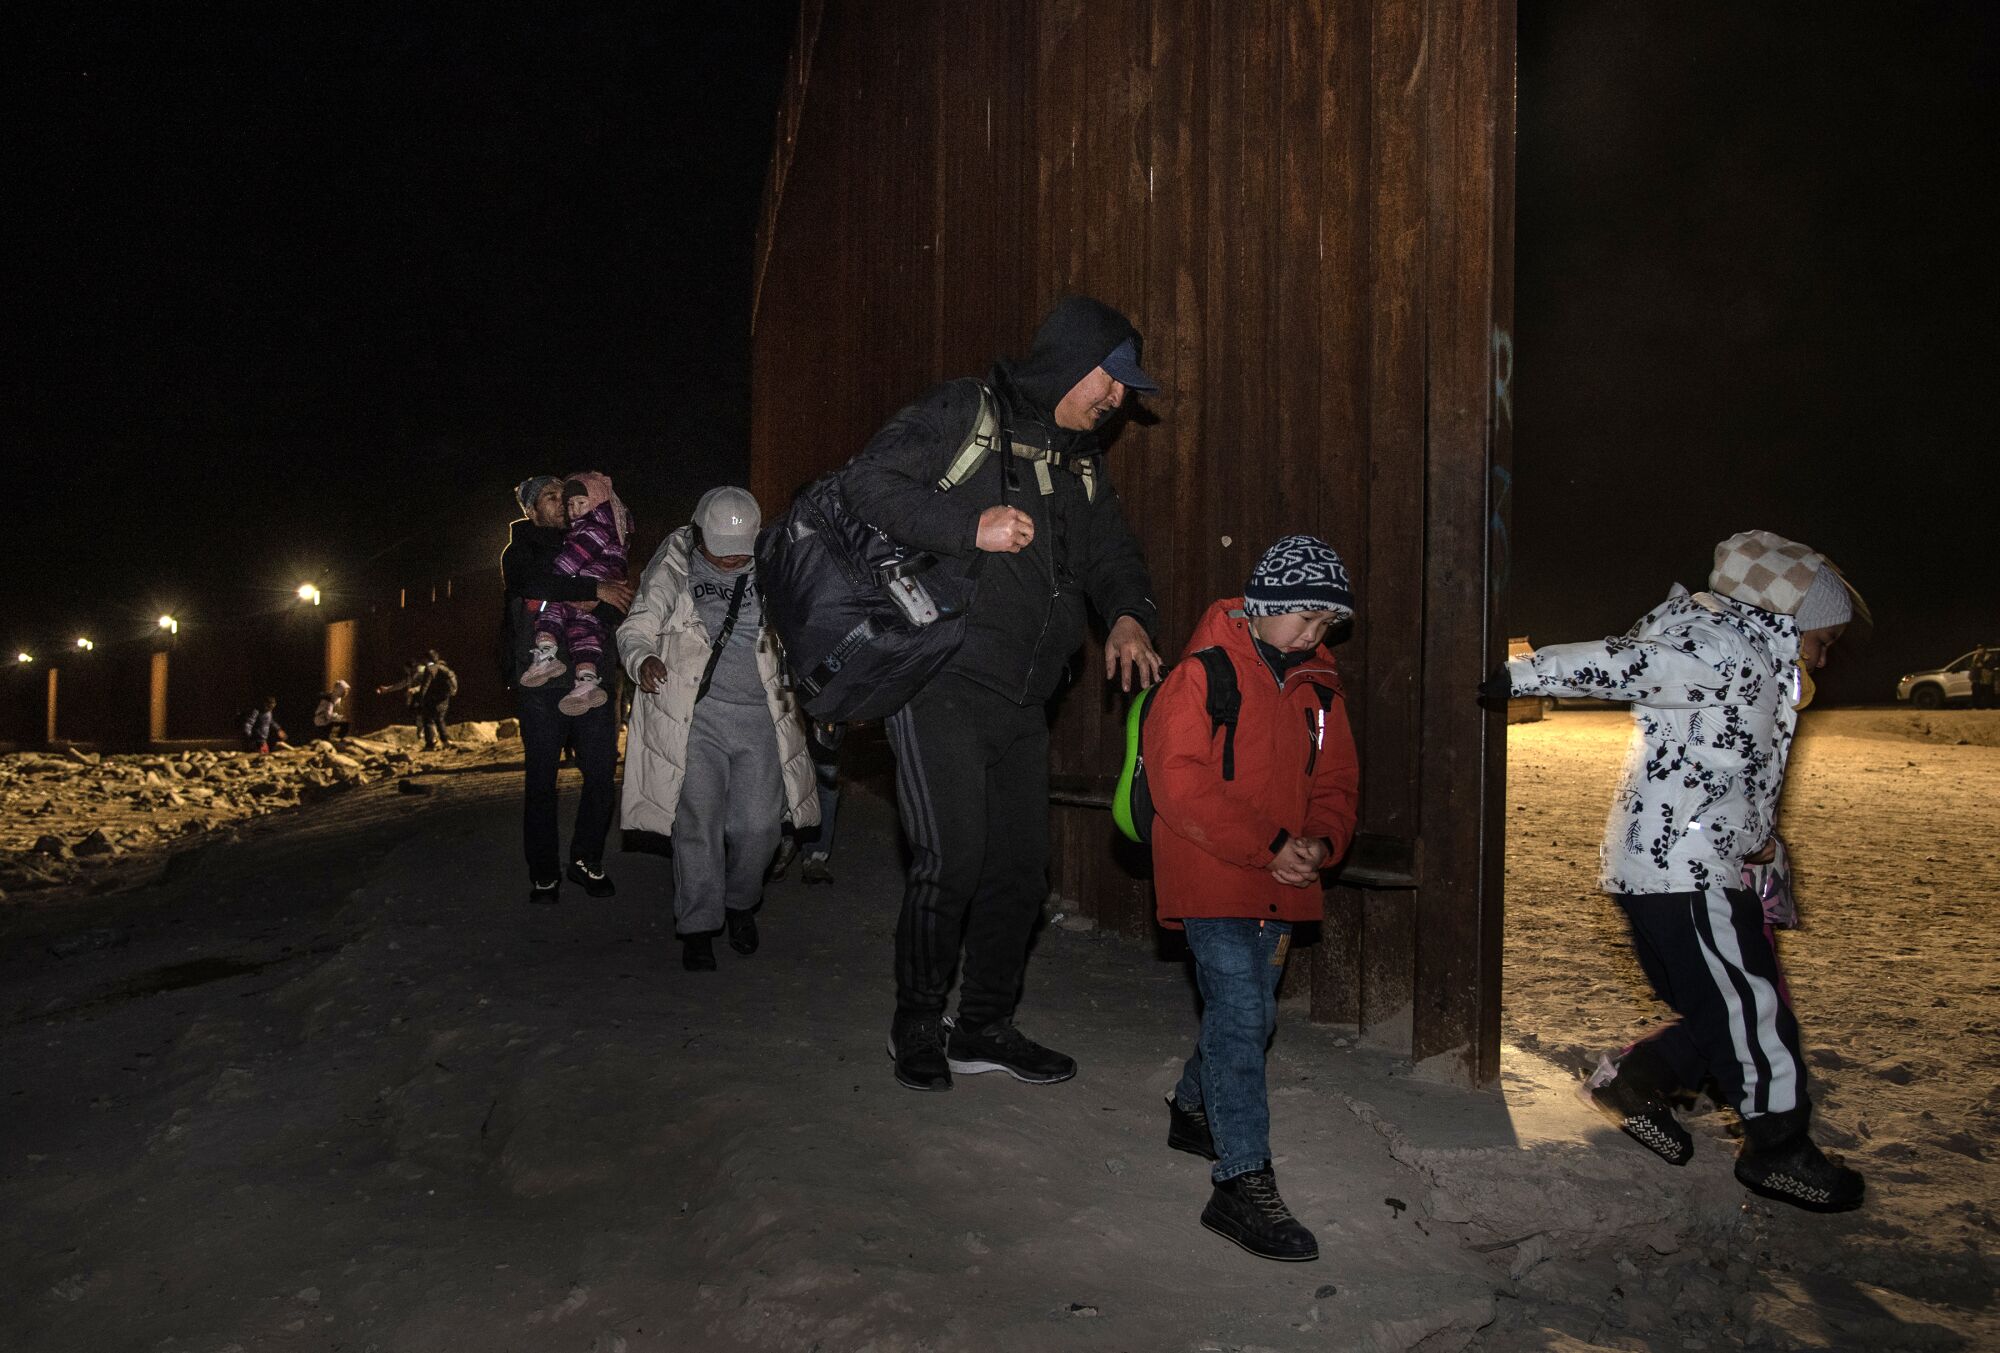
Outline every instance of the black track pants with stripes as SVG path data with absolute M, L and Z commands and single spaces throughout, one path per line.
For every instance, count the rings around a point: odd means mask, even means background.
M 1048 730 L 1044 707 L 1021 705 L 955 674 L 934 678 L 918 696 L 886 722 L 896 759 L 899 809 L 911 856 L 896 942 L 896 978 L 899 1009 L 924 1012 L 943 1012 L 963 947 L 964 967 L 959 1002 L 959 1022 L 976 1028 L 1012 1014 L 1019 996 L 1032 929 L 1046 895 L 1049 845 Z
M 1662 1089 L 1698 1090 L 1709 1077 L 1744 1117 L 1797 1114 L 1802 1120 L 1809 1110 L 1799 1032 L 1758 898 L 1746 890 L 1712 888 L 1699 892 L 1613 896 L 1627 918 L 1636 954 L 1655 993 L 1682 1017 L 1642 1040 L 1657 1055 L 1675 1083 Z

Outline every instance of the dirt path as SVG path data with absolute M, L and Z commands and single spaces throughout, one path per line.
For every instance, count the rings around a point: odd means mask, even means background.
M 1075 1082 L 1039 1089 L 984 1075 L 934 1097 L 896 1088 L 882 1051 L 897 864 L 892 811 L 867 792 L 844 805 L 837 886 L 773 885 L 761 953 L 697 978 L 679 971 L 665 918 L 666 860 L 617 855 L 618 898 L 542 911 L 522 901 L 515 774 L 501 763 L 425 773 L 426 796 L 373 784 L 300 811 L 244 823 L 155 887 L 0 909 L 0 1349 L 113 1350 L 908 1351 L 1450 1349 L 1765 1347 L 1974 1348 L 1990 1323 L 1990 1271 L 1974 1252 L 1992 1228 L 1993 859 L 1981 803 L 1991 803 L 2000 750 L 1838 738 L 1808 741 L 1795 783 L 1794 824 L 1813 925 L 1790 949 L 1830 1125 L 1871 1176 L 1871 1208 L 1830 1222 L 1741 1204 L 1713 1115 L 1696 1166 L 1671 1172 L 1576 1110 L 1559 1075 L 1511 1059 L 1503 1098 L 1418 1086 L 1397 1066 L 1289 1015 L 1272 1054 L 1274 1135 L 1287 1196 L 1322 1241 L 1322 1262 L 1285 1267 L 1250 1259 L 1197 1227 L 1206 1167 L 1165 1148 L 1161 1102 L 1195 1025 L 1184 968 L 1128 943 L 1059 927 L 1042 935 L 1022 1023 L 1084 1062 Z M 1569 716 L 1516 734 L 1509 1037 L 1572 1061 L 1645 1022 L 1649 1009 L 1590 883 L 1594 841 L 1623 733 L 1617 718 Z M 1854 820 L 1880 824 L 1865 851 L 1848 840 Z
M 2000 958 L 1993 943 L 2000 898 L 2000 714 L 1933 716 L 1839 710 L 1807 715 L 1790 776 L 1781 822 L 1796 859 L 1804 928 L 1780 940 L 1812 1067 L 1821 1138 L 1867 1174 L 1871 1197 L 1862 1212 L 1828 1219 L 1780 1210 L 1745 1239 L 1752 1262 L 1781 1273 L 1842 1275 L 1953 1309 L 1991 1311 L 1996 1273 L 1988 1255 L 2000 1234 Z M 1661 1017 L 1627 948 L 1621 919 L 1595 888 L 1596 846 L 1630 727 L 1623 712 L 1567 712 L 1510 730 L 1506 1018 L 1509 1039 L 1577 1067 L 1634 1036 Z M 1728 1152 L 1720 1113 L 1705 1120 L 1715 1151 Z
M 1054 929 L 1041 941 L 1024 1023 L 1083 1056 L 1083 1074 L 1058 1088 L 968 1077 L 951 1095 L 916 1096 L 894 1085 L 882 1047 L 890 1000 L 885 974 L 897 885 L 887 805 L 854 795 L 837 889 L 773 888 L 756 957 L 722 952 L 720 974 L 682 974 L 662 921 L 666 861 L 621 855 L 617 900 L 532 910 L 521 900 L 512 776 L 442 776 L 419 810 L 370 788 L 244 839 L 172 886 L 80 903 L 66 924 L 113 937 L 58 960 L 25 920 L 0 950 L 8 1022 L 0 1036 L 6 1091 L 1 1345 L 21 1349 L 738 1350 L 1209 1349 L 1404 1346 L 1446 1326 L 1468 1332 L 1493 1318 L 1496 1269 L 1422 1218 L 1423 1185 L 1340 1100 L 1326 1031 L 1287 1031 L 1274 1060 L 1281 1177 L 1331 1261 L 1282 1267 L 1249 1258 L 1198 1228 L 1207 1167 L 1165 1148 L 1162 1104 L 1194 1024 L 1184 972 L 1120 942 Z

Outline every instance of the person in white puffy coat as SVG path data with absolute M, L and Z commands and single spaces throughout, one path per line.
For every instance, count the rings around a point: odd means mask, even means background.
M 1623 637 L 1548 647 L 1513 659 L 1481 689 L 1487 696 L 1570 696 L 1630 703 L 1637 726 L 1602 844 L 1601 886 L 1625 914 L 1638 959 L 1657 995 L 1680 1017 L 1601 1065 L 1586 1087 L 1586 1099 L 1645 1147 L 1677 1166 L 1691 1158 L 1694 1140 L 1673 1114 L 1671 1100 L 1712 1083 L 1741 1116 L 1745 1139 L 1734 1169 L 1740 1182 L 1764 1196 L 1816 1211 L 1846 1211 L 1863 1201 L 1862 1176 L 1824 1157 L 1808 1135 L 1810 1108 L 1799 1031 L 1779 965 L 1765 896 L 1772 871 L 1788 869 L 1776 825 L 1790 749 L 1816 671 L 1855 613 L 1860 600 L 1824 555 L 1768 532 L 1752 531 L 1721 542 L 1707 592 L 1690 594 L 1678 586 Z
M 732 949 L 747 955 L 759 944 L 755 920 L 765 870 L 777 846 L 786 815 L 800 828 L 818 823 L 814 776 L 801 716 L 786 681 L 779 642 L 762 620 L 750 555 L 759 519 L 754 500 L 745 490 L 729 488 L 705 494 L 694 522 L 671 533 L 646 566 L 630 615 L 616 633 L 620 661 L 637 686 L 629 726 L 621 804 L 623 826 L 673 838 L 676 931 L 683 944 L 683 966 L 694 972 L 714 969 L 712 936 L 726 928 Z

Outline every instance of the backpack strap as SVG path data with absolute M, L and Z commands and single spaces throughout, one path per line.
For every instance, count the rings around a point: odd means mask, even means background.
M 708 693 L 715 670 L 733 634 L 750 575 L 747 570 L 735 583 L 720 632 L 712 647 L 698 686 L 695 700 L 697 704 Z
M 984 382 L 978 382 L 980 406 L 970 429 L 935 486 L 940 491 L 949 490 L 970 480 L 994 451 L 1004 444 L 1013 456 L 1035 463 L 1038 485 L 1043 497 L 1054 493 L 1049 466 L 1067 468 L 1081 479 L 1088 501 L 1094 502 L 1097 489 L 1096 471 L 1097 451 L 1076 458 L 1065 458 L 1064 453 L 1014 440 L 1001 421 L 998 398 Z
M 1226 781 L 1234 780 L 1234 735 L 1240 714 L 1241 696 L 1233 663 L 1226 652 L 1217 645 L 1197 651 L 1194 655 L 1202 664 L 1207 678 L 1206 710 L 1211 722 L 1211 735 L 1217 729 L 1223 730 L 1222 778 Z
M 938 490 L 948 490 L 968 481 L 1000 443 L 1002 434 L 997 398 L 983 382 L 978 382 L 980 403 L 978 412 L 965 438 L 936 484 Z

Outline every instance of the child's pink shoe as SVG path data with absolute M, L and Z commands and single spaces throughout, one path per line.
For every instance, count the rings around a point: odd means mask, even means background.
M 558 703 L 559 710 L 566 715 L 580 715 L 591 709 L 604 705 L 608 698 L 599 681 L 598 676 L 594 669 L 584 668 L 578 671 L 571 691 L 564 695 Z
M 538 645 L 535 649 L 532 663 L 520 676 L 518 684 L 525 688 L 537 688 L 564 674 L 568 668 L 558 659 L 556 648 Z

